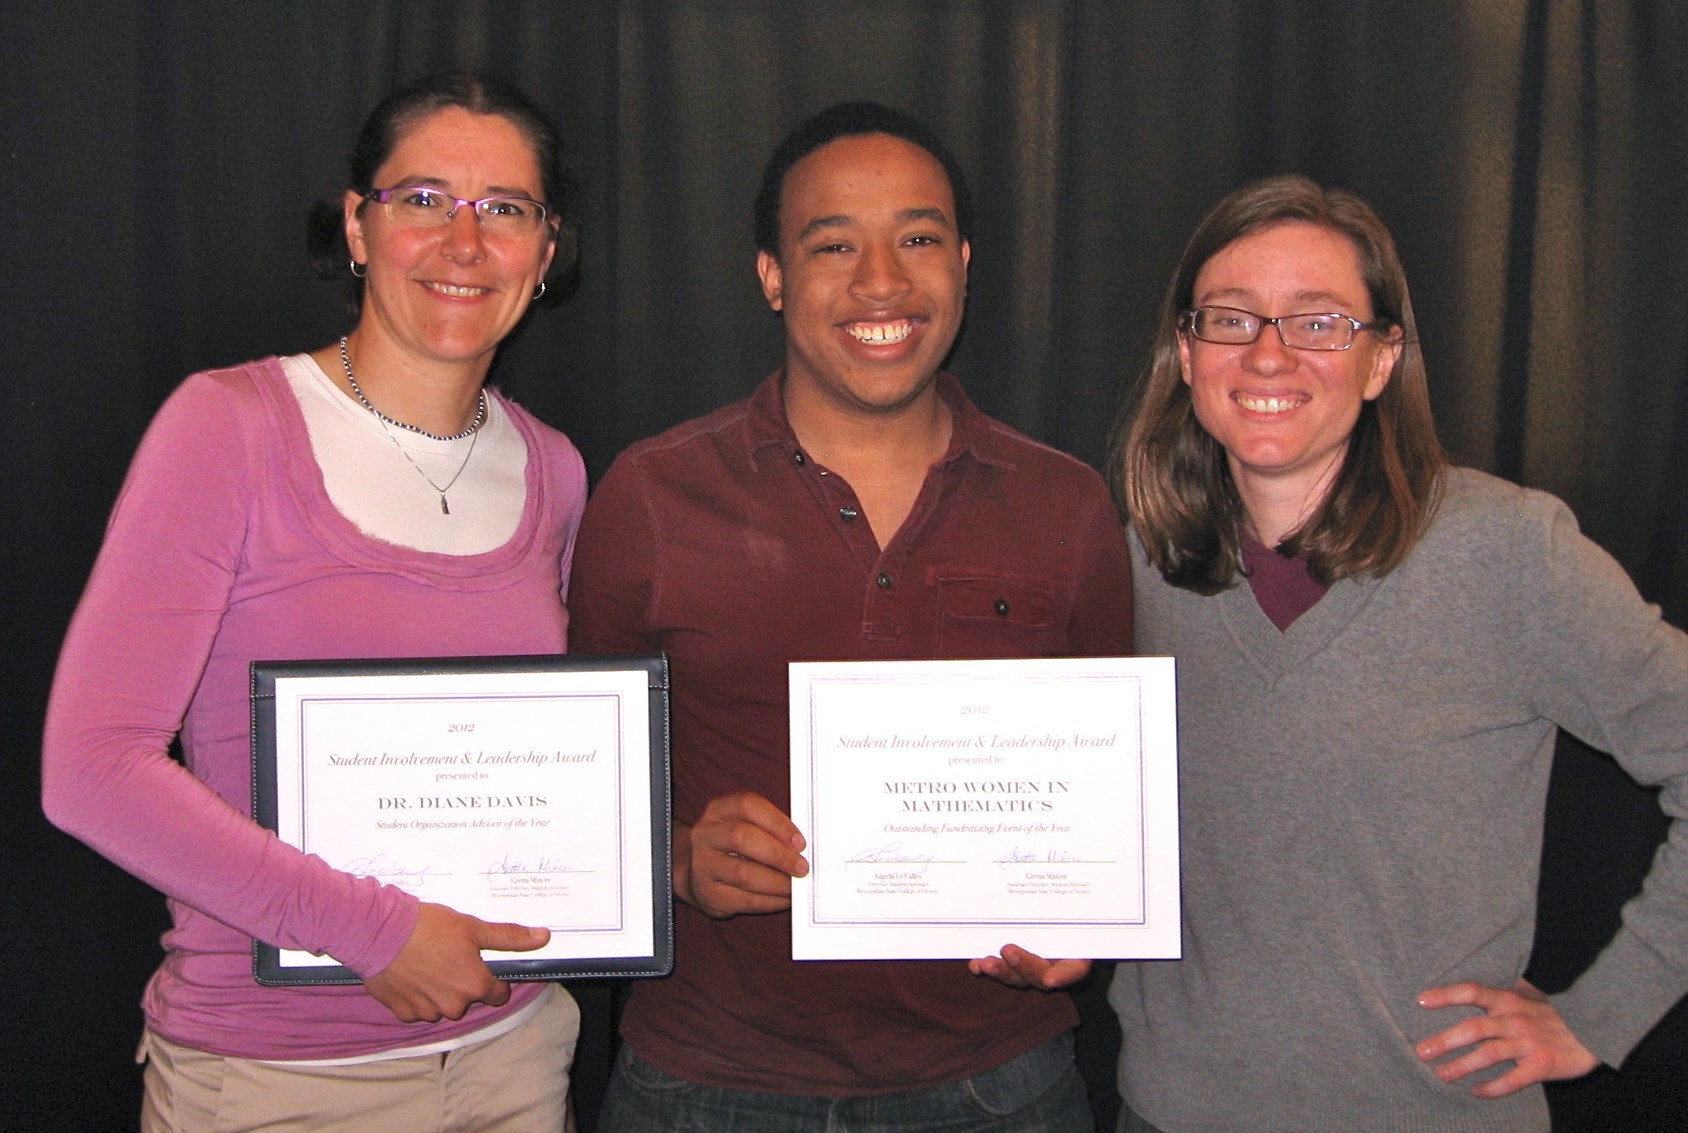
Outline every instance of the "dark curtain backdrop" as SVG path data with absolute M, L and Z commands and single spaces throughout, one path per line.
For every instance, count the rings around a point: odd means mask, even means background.
M 579 443 L 596 475 L 625 444 L 747 392 L 780 359 L 780 330 L 756 290 L 748 208 L 762 160 L 785 129 L 830 101 L 867 96 L 912 110 L 950 139 L 979 197 L 968 322 L 952 364 L 987 411 L 1093 462 L 1143 347 L 1154 303 L 1190 226 L 1218 196 L 1247 177 L 1292 170 L 1353 188 L 1372 200 L 1397 231 L 1413 285 L 1443 436 L 1463 461 L 1560 493 L 1678 626 L 1688 621 L 1688 524 L 1680 499 L 1688 436 L 1688 14 L 1673 1 L 1433 0 L 1412 3 L 799 0 L 113 3 L 0 4 L 0 196 L 9 381 L 4 382 L 5 672 L 5 967 L 14 993 L 0 1080 L 0 1128 L 123 1130 L 135 1114 L 139 988 L 158 959 L 159 898 L 43 822 L 37 808 L 39 727 L 54 656 L 133 446 L 158 403 L 189 371 L 323 344 L 348 324 L 334 289 L 311 278 L 302 257 L 302 212 L 312 197 L 339 189 L 345 147 L 368 108 L 393 83 L 444 67 L 481 68 L 521 83 L 558 117 L 583 179 L 584 285 L 570 306 L 535 317 L 501 357 L 494 379 Z M 1600 756 L 1567 742 L 1555 773 L 1535 976 L 1551 989 L 1570 981 L 1609 934 L 1661 835 L 1652 800 Z M 1688 1019 L 1679 1009 L 1624 1068 L 1553 1092 L 1558 1129 L 1688 1129 Z M 586 989 L 579 1104 L 589 1129 L 609 1044 L 610 990 Z

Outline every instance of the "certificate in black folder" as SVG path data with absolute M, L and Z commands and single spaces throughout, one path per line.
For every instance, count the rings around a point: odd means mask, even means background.
M 546 656 L 408 660 L 254 662 L 251 667 L 254 815 L 284 841 L 349 873 L 367 876 L 482 919 L 549 927 L 552 936 L 545 948 L 527 953 L 484 953 L 493 972 L 504 979 L 665 976 L 672 965 L 671 842 L 667 665 L 663 656 Z M 254 977 L 267 985 L 357 983 L 357 975 L 328 957 L 254 941 Z

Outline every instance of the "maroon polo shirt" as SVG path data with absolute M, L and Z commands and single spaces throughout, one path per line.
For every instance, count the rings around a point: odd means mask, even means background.
M 947 374 L 938 379 L 954 420 L 950 449 L 932 468 L 909 517 L 882 551 L 849 484 L 802 451 L 785 417 L 779 373 L 747 399 L 631 447 L 614 463 L 588 505 L 576 548 L 570 600 L 572 652 L 667 652 L 671 665 L 675 818 L 691 824 L 714 797 L 750 789 L 789 809 L 788 661 L 1124 655 L 1131 647 L 1131 587 L 1126 539 L 1101 480 L 1091 468 L 985 417 Z M 676 911 L 676 966 L 671 978 L 636 983 L 622 1021 L 622 1034 L 642 1059 L 693 1082 L 778 1093 L 851 1095 L 887 1092 L 958 1080 L 997 1066 L 1075 1025 L 1069 996 L 1011 989 L 969 973 L 963 961 L 801 962 L 791 961 L 789 913 L 713 920 L 681 902 Z

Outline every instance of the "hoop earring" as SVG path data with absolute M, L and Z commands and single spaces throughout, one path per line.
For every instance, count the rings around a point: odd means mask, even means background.
M 367 267 L 354 259 L 349 260 L 349 270 L 353 277 L 361 279 L 367 277 Z M 361 266 L 364 270 L 360 271 Z
M 545 281 L 541 279 L 537 288 L 530 301 L 536 301 L 542 298 L 546 292 L 547 286 Z

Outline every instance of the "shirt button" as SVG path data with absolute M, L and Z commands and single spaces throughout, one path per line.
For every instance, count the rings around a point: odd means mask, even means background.
M 1000 616 L 1005 616 L 1009 613 L 1010 609 L 1009 603 L 1004 599 L 999 598 L 994 604 L 994 610 Z
M 804 466 L 807 462 L 807 458 L 801 450 L 794 452 L 793 457 L 795 463 L 799 466 Z
M 839 514 L 842 520 L 846 522 L 854 522 L 859 516 L 859 512 L 857 508 L 850 506 L 840 507 Z
M 882 572 L 877 576 L 876 583 L 879 588 L 884 589 L 889 589 L 892 585 L 892 577 L 887 573 Z

